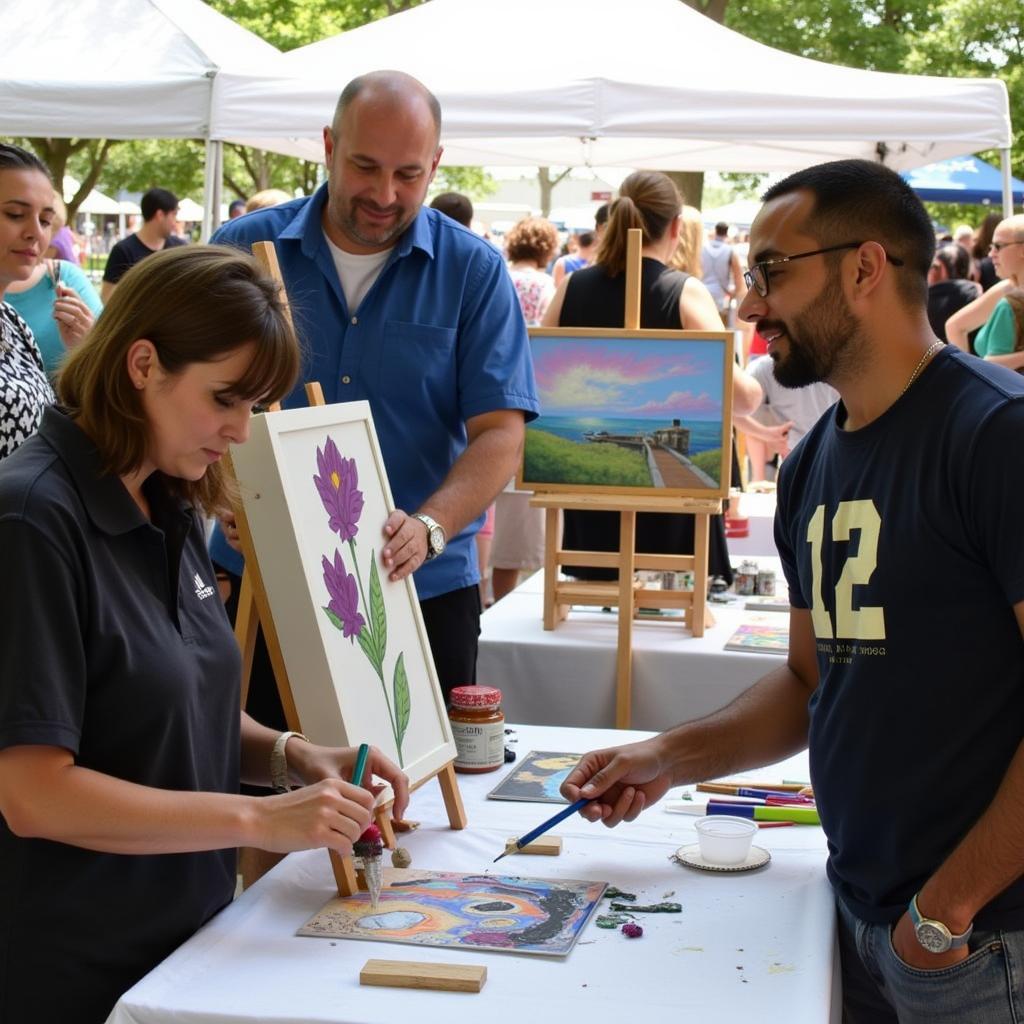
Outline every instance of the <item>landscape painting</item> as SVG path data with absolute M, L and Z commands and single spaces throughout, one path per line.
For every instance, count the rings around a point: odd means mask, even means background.
M 733 339 L 730 333 L 544 329 L 530 330 L 533 360 L 542 413 L 527 425 L 523 462 L 516 484 L 521 489 L 550 492 L 606 492 L 711 498 L 727 496 L 729 486 L 731 393 Z
M 372 907 L 367 893 L 333 899 L 297 931 L 297 935 L 354 939 L 550 956 L 567 956 L 605 891 L 606 882 L 538 879 L 502 874 L 465 874 L 385 868 L 383 887 L 377 907 Z
M 530 751 L 512 771 L 488 794 L 488 799 L 548 803 L 569 803 L 560 793 L 560 786 L 583 755 L 573 753 Z

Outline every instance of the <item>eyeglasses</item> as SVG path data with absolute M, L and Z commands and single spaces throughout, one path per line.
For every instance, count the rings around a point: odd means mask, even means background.
M 994 242 L 990 243 L 989 250 L 998 253 L 1008 246 L 1024 244 L 1024 239 L 1005 242 Z
M 749 270 L 744 273 L 744 280 L 748 288 L 752 288 L 760 297 L 765 298 L 769 293 L 770 286 L 767 269 L 768 267 L 831 252 L 859 248 L 865 242 L 860 241 L 840 244 L 820 249 L 762 261 L 751 266 Z M 896 266 L 902 266 L 904 261 L 886 253 L 886 260 Z

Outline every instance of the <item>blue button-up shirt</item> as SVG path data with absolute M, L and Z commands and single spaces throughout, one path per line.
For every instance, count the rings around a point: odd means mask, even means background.
M 412 514 L 438 487 L 467 444 L 466 419 L 496 410 L 519 409 L 531 420 L 539 411 L 527 334 L 514 288 L 499 253 L 485 241 L 435 210 L 423 208 L 395 245 L 379 275 L 355 312 L 349 309 L 322 228 L 322 213 L 328 190 L 325 184 L 313 195 L 241 217 L 222 226 L 212 240 L 247 248 L 255 241 L 274 240 L 296 327 L 305 349 L 304 379 L 321 383 L 327 403 L 369 400 L 396 506 Z M 422 600 L 479 582 L 474 538 L 483 515 L 449 540 L 445 553 L 415 571 L 416 590 Z M 242 561 L 217 532 L 211 545 L 215 561 L 240 574 Z M 282 403 L 286 407 L 304 406 L 306 401 L 301 385 Z

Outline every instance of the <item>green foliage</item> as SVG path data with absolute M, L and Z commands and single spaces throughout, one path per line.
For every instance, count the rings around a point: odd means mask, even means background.
M 432 194 L 450 191 L 458 192 L 468 196 L 472 200 L 482 200 L 494 194 L 498 189 L 498 182 L 481 167 L 461 166 L 445 166 L 442 161 L 431 190 Z
M 691 462 L 699 469 L 715 480 L 720 482 L 721 464 L 721 448 L 697 453 L 689 456 Z
M 525 480 L 536 482 L 612 486 L 649 487 L 653 486 L 645 455 L 640 451 L 634 451 L 614 444 L 590 443 L 577 443 L 537 429 L 529 429 L 526 436 L 524 463 Z

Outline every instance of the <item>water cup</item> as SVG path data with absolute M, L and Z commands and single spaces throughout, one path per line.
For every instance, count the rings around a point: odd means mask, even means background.
M 730 865 L 742 863 L 747 859 L 757 826 L 753 820 L 729 815 L 710 815 L 696 819 L 695 823 L 702 858 L 709 863 L 724 865 Z

